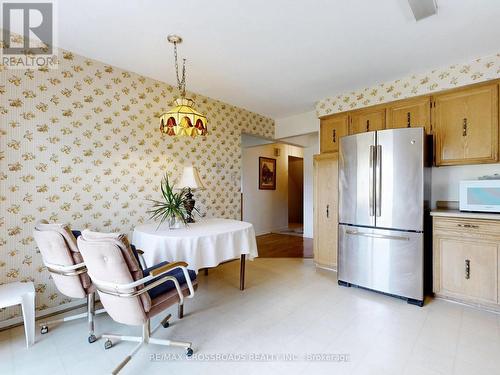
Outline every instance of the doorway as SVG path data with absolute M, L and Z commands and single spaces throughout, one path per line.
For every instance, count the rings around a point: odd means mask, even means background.
M 242 220 L 253 224 L 257 239 L 259 258 L 288 258 L 292 257 L 305 258 L 312 258 L 312 239 L 303 237 L 304 193 L 304 171 L 303 146 L 286 142 L 282 142 L 247 134 L 242 134 L 241 148 L 242 152 L 241 204 Z M 274 161 L 275 183 L 271 188 L 262 189 L 260 185 L 260 158 Z M 289 191 L 294 197 L 289 199 Z M 293 177 L 288 176 L 291 172 Z
M 288 233 L 291 234 L 301 236 L 303 235 L 304 196 L 304 162 L 303 158 L 290 155 L 288 155 Z

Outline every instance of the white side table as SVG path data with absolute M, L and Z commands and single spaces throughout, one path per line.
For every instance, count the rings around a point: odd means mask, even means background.
M 27 347 L 34 344 L 35 340 L 35 290 L 33 282 L 14 282 L 12 283 L 0 285 L 0 308 L 12 306 L 20 304 L 22 306 L 22 310 L 24 323 Z

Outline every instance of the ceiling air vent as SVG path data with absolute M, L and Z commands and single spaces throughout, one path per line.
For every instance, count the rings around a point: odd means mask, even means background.
M 408 0 L 410 6 L 416 21 L 423 19 L 436 14 L 437 12 L 437 7 L 436 0 Z

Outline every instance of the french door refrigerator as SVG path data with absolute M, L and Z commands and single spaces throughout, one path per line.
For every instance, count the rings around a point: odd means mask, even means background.
M 424 298 L 424 262 L 425 230 L 428 214 L 430 191 L 430 168 L 428 168 L 426 140 L 423 128 L 402 128 L 368 132 L 340 138 L 339 161 L 339 223 L 338 276 L 339 284 L 348 286 L 352 284 L 407 299 L 408 302 L 422 306 Z

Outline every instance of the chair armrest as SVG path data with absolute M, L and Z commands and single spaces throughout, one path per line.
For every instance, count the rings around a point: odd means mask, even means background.
M 149 272 L 151 276 L 155 277 L 166 272 L 170 271 L 175 268 L 180 267 L 186 267 L 189 265 L 185 262 L 180 261 L 176 262 L 173 262 L 157 268 Z
M 98 290 L 103 293 L 121 297 L 136 297 L 161 284 L 167 281 L 173 281 L 180 299 L 180 304 L 183 304 L 184 297 L 178 281 L 175 277 L 165 274 L 176 268 L 181 268 L 184 274 L 190 293 L 187 297 L 191 299 L 194 295 L 194 289 L 186 267 L 188 263 L 184 262 L 172 262 L 155 270 L 151 271 L 149 275 L 142 278 L 131 283 L 125 284 L 118 284 L 100 281 L 90 276 Z M 129 290 L 140 286 L 149 281 L 153 281 L 150 284 L 139 290 L 133 291 Z
M 140 249 L 136 248 L 135 249 L 135 253 L 136 251 L 137 255 L 140 265 L 143 270 L 147 268 L 147 266 L 144 257 L 144 251 Z
M 176 278 L 172 276 L 164 276 L 156 280 L 139 290 L 134 290 L 134 288 L 126 288 L 127 285 L 135 284 L 141 280 L 141 286 L 147 278 L 143 278 L 133 283 L 127 284 L 114 284 L 110 286 L 110 284 L 96 280 L 91 277 L 98 291 L 107 294 L 120 297 L 136 297 L 163 283 L 168 280 L 173 281 L 177 288 L 179 293 L 180 287 Z
M 55 264 L 47 262 L 44 262 L 45 265 L 49 271 L 49 272 L 65 276 L 75 276 L 87 272 L 87 270 L 86 266 L 84 262 L 72 265 L 63 265 Z
M 162 275 L 171 277 L 165 274 L 177 268 L 181 268 L 183 272 L 190 294 L 186 297 L 191 298 L 194 296 L 194 289 L 186 267 L 189 265 L 183 261 L 176 261 L 178 262 L 173 262 L 157 268 L 151 271 L 150 272 L 150 276 L 154 278 L 161 278 Z M 182 304 L 183 302 L 183 296 L 180 290 L 180 287 L 176 278 L 174 283 L 175 284 Z

